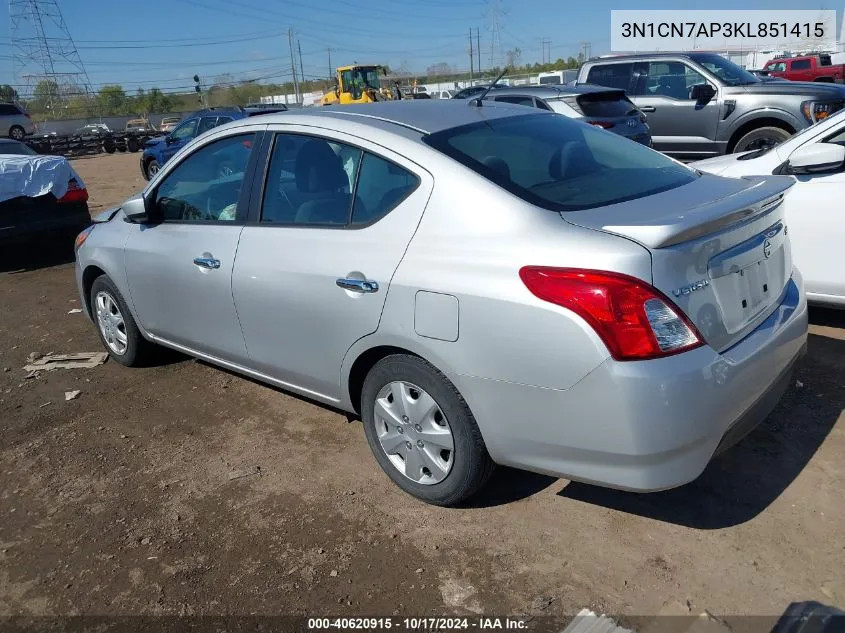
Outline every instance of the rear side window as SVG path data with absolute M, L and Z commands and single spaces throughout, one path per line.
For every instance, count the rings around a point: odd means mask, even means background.
M 608 87 L 615 88 L 627 91 L 631 80 L 633 63 L 620 63 L 618 64 L 597 65 L 590 68 L 587 78 L 587 83 Z
M 528 96 L 507 95 L 505 96 L 496 96 L 495 99 L 497 101 L 526 106 L 534 107 L 534 101 L 532 97 Z
M 605 117 L 609 118 L 626 116 L 636 110 L 636 106 L 622 93 L 598 93 L 594 94 L 586 94 L 578 96 L 576 100 L 584 115 L 588 117 Z
M 20 115 L 21 113 L 20 109 L 16 106 L 11 104 L 0 104 L 0 115 L 10 116 L 11 115 Z
M 308 226 L 361 227 L 379 220 L 401 203 L 420 183 L 415 175 L 392 163 L 353 146 L 321 138 L 294 134 L 277 134 L 268 170 L 261 214 L 261 223 Z
M 574 211 L 609 205 L 640 198 L 679 187 L 694 181 L 698 177 L 694 171 L 656 152 L 606 131 L 583 125 L 565 118 L 537 113 L 492 120 L 445 130 L 425 137 L 425 142 L 528 202 L 553 211 Z
M 792 70 L 803 70 L 811 68 L 811 61 L 808 59 L 801 60 L 795 60 L 790 62 Z

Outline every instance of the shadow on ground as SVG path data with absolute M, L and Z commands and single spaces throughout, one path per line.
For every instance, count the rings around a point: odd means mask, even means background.
M 679 525 L 706 530 L 730 527 L 749 521 L 765 510 L 803 470 L 830 432 L 845 407 L 845 387 L 837 376 L 845 353 L 845 341 L 812 334 L 809 338 L 809 353 L 800 363 L 792 386 L 776 409 L 763 423 L 741 442 L 712 461 L 697 480 L 683 487 L 658 493 L 640 494 L 611 490 L 575 482 L 568 483 L 558 494 L 563 497 Z
M 78 231 L 69 231 L 48 240 L 40 239 L 34 239 L 24 242 L 17 242 L 0 246 L 0 273 L 18 273 L 41 269 L 73 262 L 75 258 L 74 249 L 74 241 L 77 234 L 85 227 L 81 226 Z

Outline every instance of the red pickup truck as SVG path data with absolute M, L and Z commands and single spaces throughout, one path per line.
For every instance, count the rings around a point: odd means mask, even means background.
M 818 55 L 774 59 L 766 63 L 763 70 L 768 75 L 794 81 L 845 83 L 845 65 L 832 65 L 830 55 L 822 54 Z

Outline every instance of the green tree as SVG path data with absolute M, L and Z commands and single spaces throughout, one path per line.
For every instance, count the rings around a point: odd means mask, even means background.
M 128 101 L 127 96 L 122 86 L 118 85 L 105 85 L 99 89 L 98 97 L 104 116 L 123 114 L 127 111 Z

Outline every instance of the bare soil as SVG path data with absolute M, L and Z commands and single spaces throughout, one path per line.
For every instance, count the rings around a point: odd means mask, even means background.
M 67 312 L 80 306 L 68 252 L 61 263 L 43 252 L 0 275 L 0 615 L 145 614 L 299 614 L 303 615 L 572 614 L 584 607 L 634 618 L 678 606 L 692 613 L 779 614 L 793 601 L 810 600 L 845 607 L 845 379 L 845 315 L 815 310 L 808 356 L 802 361 L 793 386 L 775 412 L 745 440 L 711 464 L 699 480 L 681 489 L 650 495 L 627 494 L 502 468 L 473 507 L 446 510 L 427 506 L 402 493 L 382 474 L 371 456 L 360 424 L 318 405 L 174 353 L 154 367 L 130 370 L 112 362 L 87 370 L 56 370 L 28 378 L 23 368 L 30 353 L 101 351 L 94 327 L 82 314 Z M 143 186 L 136 154 L 91 157 L 74 163 L 90 190 L 92 213 L 97 213 Z M 81 390 L 78 398 L 65 402 L 65 391 Z

